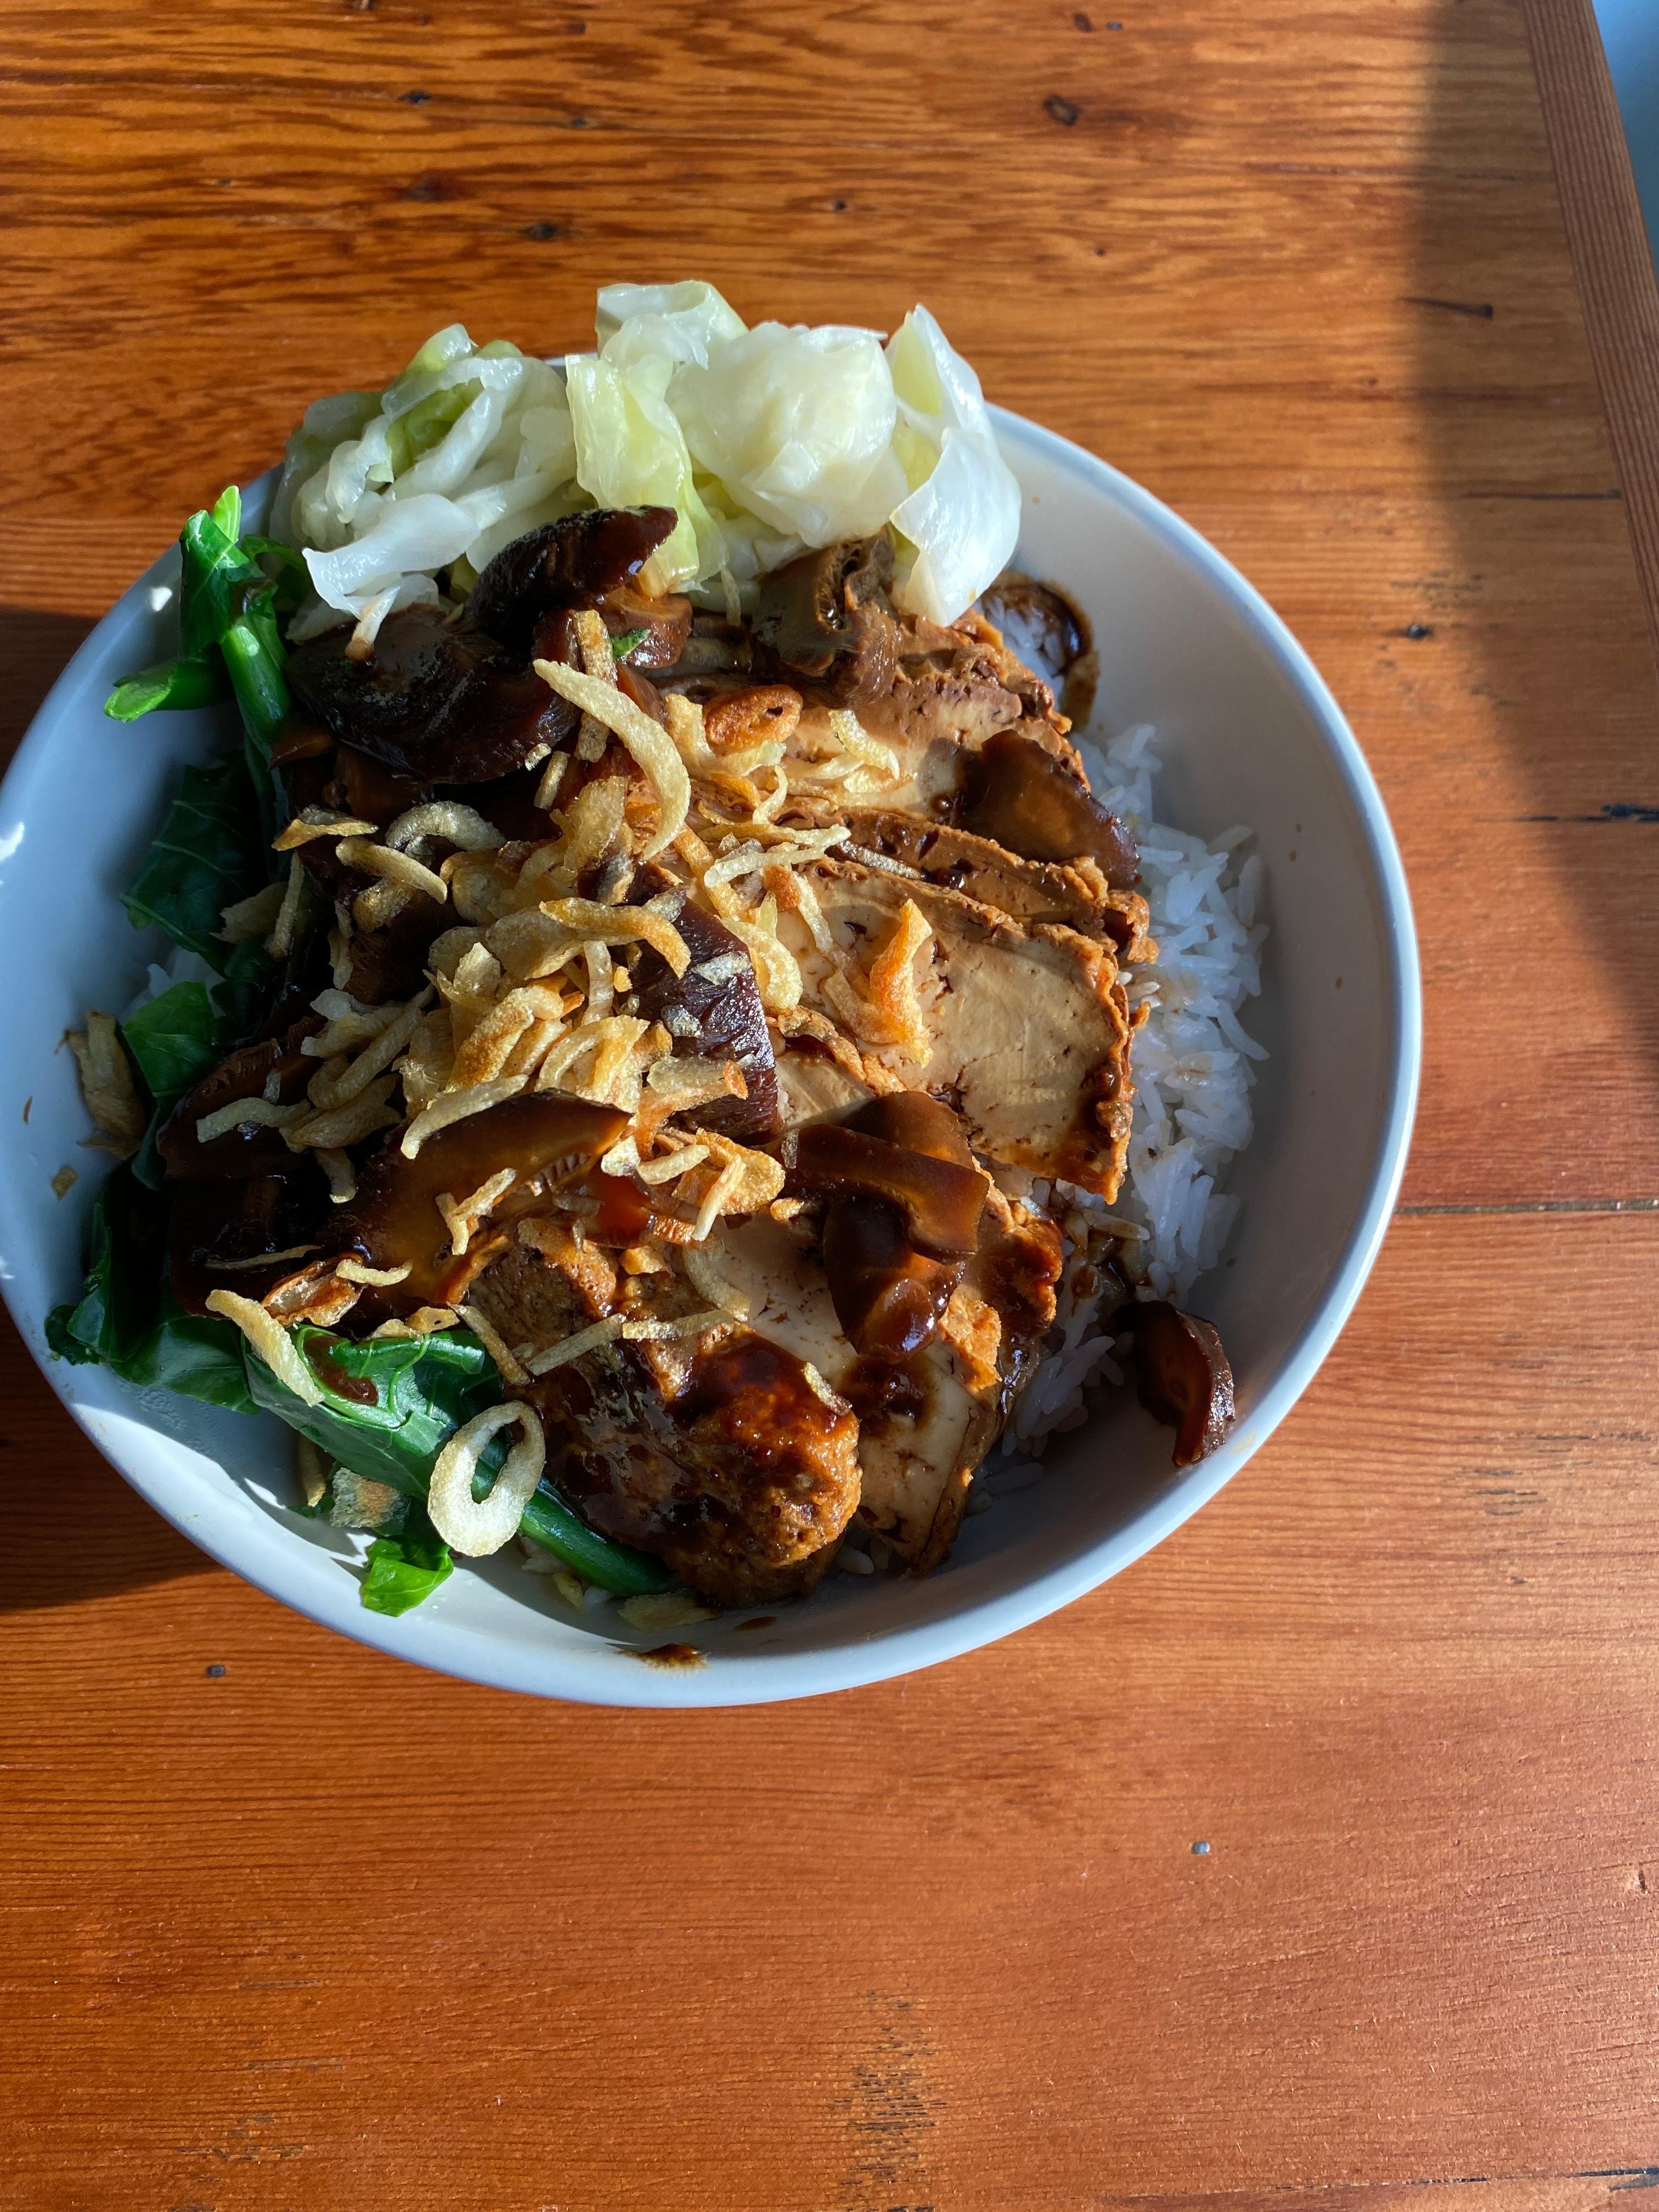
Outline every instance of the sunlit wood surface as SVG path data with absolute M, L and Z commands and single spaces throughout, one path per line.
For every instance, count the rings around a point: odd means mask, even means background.
M 1047 1625 L 929 1674 L 813 1705 L 683 1717 L 552 1708 L 428 1676 L 333 1638 L 218 1571 L 149 1512 L 79 1437 L 8 1336 L 0 1640 L 0 2205 L 45 2212 L 1040 2212 L 1136 2203 L 1584 2212 L 1659 2181 L 1659 1841 L 1654 1825 L 1659 1698 L 1659 703 L 1627 512 L 1656 513 L 1650 377 L 1622 335 L 1651 303 L 1606 273 L 1612 167 L 1564 161 L 1565 222 L 1522 12 L 1498 0 L 1169 0 L 801 9 L 218 0 L 171 9 L 91 1 L 0 10 L 0 596 L 10 737 L 90 623 L 205 496 L 266 466 L 308 397 L 386 376 L 444 319 L 548 349 L 583 341 L 597 280 L 707 274 L 749 314 L 889 324 L 923 296 L 1002 399 L 1114 459 L 1207 532 L 1285 614 L 1334 685 L 1377 772 L 1406 852 L 1423 940 L 1428 1034 L 1422 1110 L 1401 1214 L 1346 1338 L 1297 1412 L 1218 1502 L 1127 1575 Z M 1579 0 L 1533 0 L 1553 124 L 1595 101 L 1595 72 L 1547 75 L 1581 29 Z

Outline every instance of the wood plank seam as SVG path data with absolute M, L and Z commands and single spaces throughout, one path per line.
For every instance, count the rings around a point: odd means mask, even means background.
M 1399 1205 L 1395 1210 L 1395 1218 L 1510 1216 L 1576 1216 L 1659 1212 L 1659 1197 L 1632 1197 L 1454 1203 L 1413 1203 Z

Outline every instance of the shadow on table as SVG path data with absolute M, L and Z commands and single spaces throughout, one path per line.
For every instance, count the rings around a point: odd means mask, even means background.
M 1415 367 L 1425 450 L 1449 528 L 1444 563 L 1413 582 L 1415 617 L 1399 634 L 1398 665 L 1434 684 L 1437 657 L 1464 630 L 1480 647 L 1469 674 L 1472 696 L 1500 720 L 1515 779 L 1505 799 L 1539 834 L 1512 851 L 1534 855 L 1570 886 L 1593 957 L 1614 981 L 1632 1040 L 1650 1064 L 1659 1060 L 1659 967 L 1650 902 L 1632 901 L 1632 879 L 1651 881 L 1659 857 L 1659 694 L 1615 461 L 1585 407 L 1599 405 L 1583 331 L 1583 307 L 1561 244 L 1558 198 L 1534 101 L 1522 13 L 1473 0 L 1441 0 L 1434 24 L 1431 87 L 1410 306 L 1416 317 Z M 1451 753 L 1429 769 L 1444 794 L 1462 801 L 1471 858 L 1492 801 L 1475 754 L 1463 754 L 1461 792 Z M 1524 995 L 1528 973 L 1486 979 Z
M 127 1486 L 74 1425 L 36 1366 L 8 1316 L 0 1316 L 0 1480 L 6 1502 L 4 1542 L 0 1547 L 0 1613 L 67 1607 L 179 1578 L 216 1571 L 214 1563 L 164 1522 Z
M 0 683 L 0 765 L 8 763 L 57 677 L 94 625 L 86 616 L 0 605 L 0 672 L 3 672 L 3 683 Z

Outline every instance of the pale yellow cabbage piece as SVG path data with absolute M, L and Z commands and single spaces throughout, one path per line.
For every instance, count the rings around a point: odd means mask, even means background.
M 954 622 L 1008 563 L 1018 539 L 1021 497 L 1018 483 L 1000 456 L 978 378 L 967 362 L 950 346 L 934 317 L 920 304 L 906 319 L 886 348 L 898 409 L 894 448 L 911 489 L 889 518 L 909 560 L 898 594 L 905 606 L 939 623 Z
M 891 374 L 875 332 L 834 326 L 810 327 L 768 323 L 711 349 L 707 364 L 686 363 L 673 379 L 671 397 L 694 459 L 735 501 L 784 535 L 816 547 L 878 530 L 909 488 L 890 449 L 896 415 Z

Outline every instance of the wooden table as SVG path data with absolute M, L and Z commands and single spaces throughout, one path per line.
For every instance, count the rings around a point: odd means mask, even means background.
M 1577 2208 L 1658 2184 L 1659 1420 L 1659 724 L 1641 578 L 1659 599 L 1658 319 L 1583 1 L 1338 0 L 908 0 L 841 8 L 487 5 L 483 0 L 202 0 L 190 9 L 50 3 L 5 9 L 0 572 L 13 733 L 88 624 L 206 495 L 265 466 L 310 395 L 385 375 L 452 314 L 549 349 L 582 339 L 597 279 L 707 274 L 749 313 L 890 323 L 923 295 L 1001 399 L 1110 457 L 1205 530 L 1285 613 L 1334 684 L 1378 773 L 1413 874 L 1428 994 L 1424 1103 L 1402 1211 L 1346 1337 L 1297 1412 L 1226 1494 L 1151 1558 L 1057 1620 L 933 1674 L 809 1705 L 683 1717 L 561 1709 L 434 1678 L 337 1640 L 220 1572 L 152 1516 L 76 1435 L 15 1341 L 6 1355 L 0 1722 L 0 2203 L 20 2212 L 1042 2212 L 1129 2203 Z

